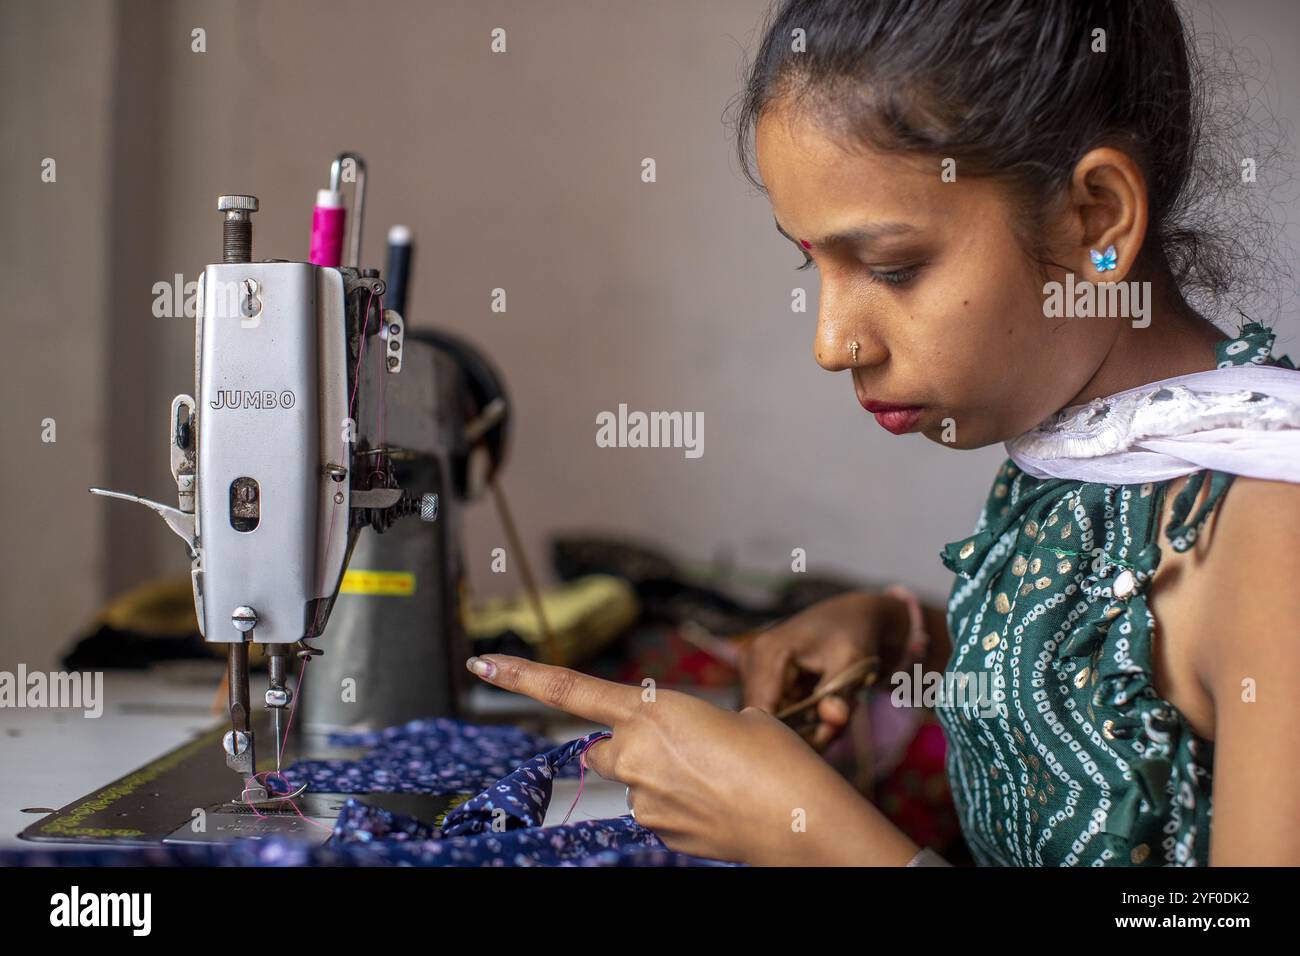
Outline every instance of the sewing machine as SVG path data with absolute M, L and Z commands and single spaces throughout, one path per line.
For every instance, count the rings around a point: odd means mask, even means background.
M 361 162 L 347 266 L 252 258 L 256 196 L 221 195 L 222 260 L 206 267 L 198 284 L 194 394 L 174 397 L 168 419 L 168 447 L 178 506 L 94 487 L 92 493 L 138 502 L 157 512 L 188 547 L 195 611 L 204 641 L 227 645 L 230 728 L 222 740 L 226 764 L 244 781 L 240 801 L 252 805 L 283 799 L 259 773 L 250 697 L 250 646 L 262 643 L 270 673 L 264 700 L 272 719 L 277 770 L 295 700 L 288 676 L 292 656 L 306 663 L 323 652 L 315 643 L 333 617 L 342 619 L 335 665 L 314 676 L 321 691 L 300 721 L 322 728 L 377 726 L 456 709 L 457 672 L 449 662 L 460 654 L 460 565 L 455 506 L 486 481 L 481 461 L 475 482 L 464 476 L 486 434 L 495 434 L 499 453 L 505 400 L 474 421 L 466 418 L 464 357 L 448 349 L 445 337 L 408 335 L 401 313 L 382 304 L 388 287 L 377 269 L 359 268 L 364 169 Z M 338 676 L 365 682 L 360 706 L 346 711 L 339 702 Z M 361 159 L 345 153 L 332 166 L 331 189 L 338 194 L 341 162 Z M 428 533 L 400 530 L 416 518 L 435 525 Z M 357 569 L 357 586 L 341 588 L 350 565 Z M 312 259 L 320 260 L 314 233 Z

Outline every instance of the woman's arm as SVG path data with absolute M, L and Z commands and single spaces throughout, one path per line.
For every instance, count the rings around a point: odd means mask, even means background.
M 943 672 L 951 655 L 951 641 L 947 626 L 946 609 L 922 605 L 924 625 L 930 638 L 924 666 L 925 671 Z
M 906 648 L 911 626 L 908 607 L 904 601 L 887 593 L 861 592 L 855 596 L 861 604 L 863 615 L 874 619 L 878 624 L 878 650 L 881 660 L 880 668 L 882 675 L 888 675 L 905 664 Z M 943 671 L 950 656 L 951 645 L 947 627 L 946 609 L 923 604 L 921 608 L 923 625 L 929 636 L 929 641 L 922 665 L 925 671 Z

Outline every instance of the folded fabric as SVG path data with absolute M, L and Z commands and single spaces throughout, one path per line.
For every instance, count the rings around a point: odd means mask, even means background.
M 362 844 L 379 847 L 393 861 L 416 865 L 532 866 L 541 865 L 726 865 L 669 851 L 654 834 L 627 816 L 541 828 L 553 793 L 553 780 L 592 744 L 611 735 L 601 730 L 532 757 L 521 767 L 448 813 L 442 827 L 349 799 L 335 825 L 333 844 L 341 848 Z

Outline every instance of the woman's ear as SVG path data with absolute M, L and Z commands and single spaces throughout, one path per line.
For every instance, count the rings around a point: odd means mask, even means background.
M 1146 183 L 1140 168 L 1129 154 L 1111 147 L 1098 147 L 1085 154 L 1076 165 L 1069 186 L 1070 233 L 1076 237 L 1075 247 L 1068 252 L 1068 261 L 1078 277 L 1095 282 L 1121 282 L 1131 271 L 1143 245 L 1148 219 L 1148 200 Z

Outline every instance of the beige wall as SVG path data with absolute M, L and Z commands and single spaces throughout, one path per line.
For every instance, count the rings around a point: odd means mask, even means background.
M 480 343 L 505 372 L 517 420 L 505 485 L 536 564 L 545 565 L 544 536 L 561 529 L 608 529 L 649 537 L 693 562 L 727 554 L 746 567 L 782 572 L 794 547 L 807 548 L 811 569 L 906 581 L 942 598 L 950 582 L 937 550 L 969 530 L 1003 450 L 954 453 L 914 436 L 898 440 L 864 418 L 844 377 L 824 374 L 811 359 L 812 318 L 789 313 L 790 288 L 804 283 L 815 300 L 815 275 L 792 272 L 796 256 L 773 230 L 769 206 L 742 181 L 721 116 L 753 47 L 764 0 L 641 2 L 22 2 L 3 0 L 2 39 L 6 290 L 3 431 L 10 463 L 0 570 L 0 662 L 49 658 L 107 593 L 187 566 L 179 543 L 152 514 L 125 504 L 91 500 L 84 487 L 96 482 L 172 501 L 163 430 L 171 396 L 192 390 L 192 322 L 152 317 L 152 285 L 181 271 L 188 280 L 219 254 L 218 192 L 258 194 L 256 257 L 306 258 L 311 201 L 338 149 L 362 151 L 371 171 L 364 258 L 381 266 L 384 230 L 398 220 L 415 228 L 419 244 L 409 320 L 456 330 Z M 625 402 L 632 409 L 704 412 L 705 456 L 693 461 L 672 450 L 597 449 L 595 415 Z M 1293 51 L 1298 16 L 1291 2 L 1234 3 L 1225 26 L 1257 48 L 1269 48 L 1281 89 L 1300 90 Z M 468 565 L 478 594 L 516 586 L 487 573 L 489 550 L 505 543 L 489 504 L 470 512 Z M 39 183 L 39 159 L 58 157 L 58 185 Z M 489 30 L 507 28 L 509 53 L 489 53 Z M 57 417 L 59 442 L 40 443 L 39 419 Z M 509 313 L 490 312 L 490 289 L 507 289 Z M 642 158 L 656 158 L 658 183 L 639 181 Z M 190 52 L 192 28 L 206 29 L 208 53 Z M 1297 354 L 1296 323 L 1288 316 L 1282 346 Z M 1276 104 L 1284 119 L 1298 115 L 1294 95 Z
M 5 274 L 0 309 L 4 345 L 0 346 L 0 446 L 4 451 L 4 489 L 0 504 L 0 667 L 11 670 L 19 660 L 40 668 L 101 600 L 105 577 L 105 512 L 85 490 L 100 475 L 111 438 L 106 393 L 112 315 L 108 247 L 116 18 L 113 4 L 15 3 L 0 3 L 0 199 L 4 221 L 0 229 L 0 258 Z M 41 182 L 42 162 L 54 158 L 55 182 Z M 43 420 L 54 419 L 54 442 L 42 441 Z

